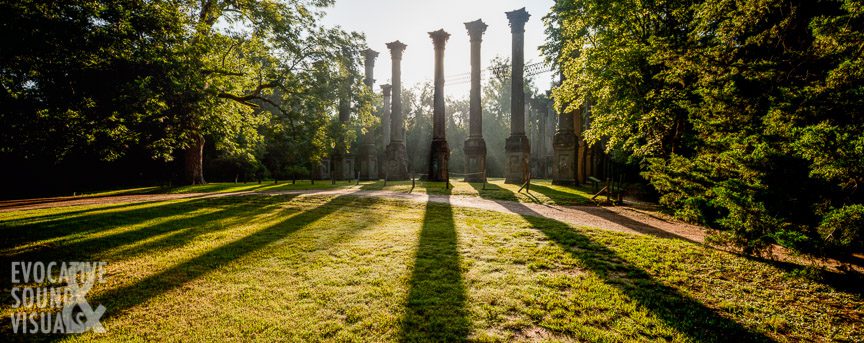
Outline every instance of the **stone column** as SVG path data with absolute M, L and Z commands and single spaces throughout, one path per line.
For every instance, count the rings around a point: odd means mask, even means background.
M 485 182 L 486 158 L 486 145 L 482 133 L 481 76 L 481 49 L 482 37 L 488 26 L 479 19 L 475 21 L 464 23 L 470 37 L 471 47 L 471 80 L 469 126 L 469 136 L 464 145 L 464 149 L 466 161 L 466 182 Z
M 365 181 L 374 180 L 378 180 L 378 156 L 376 150 L 372 132 L 368 132 L 361 137 L 361 142 L 359 154 L 359 179 Z M 374 66 L 375 60 L 379 54 L 375 51 L 371 49 L 367 49 L 363 51 L 364 59 L 365 74 L 364 83 L 371 92 L 375 92 L 372 88 L 374 83 Z
M 558 127 L 553 140 L 553 184 L 564 185 L 573 185 L 577 183 L 576 178 L 577 165 L 576 152 L 577 144 L 576 146 L 577 137 L 574 131 L 574 113 L 561 110 L 558 119 Z
M 386 156 L 386 147 L 390 144 L 391 132 L 391 87 L 388 83 L 380 86 L 382 91 L 383 99 L 383 104 L 380 127 L 381 129 L 381 143 L 379 151 L 379 179 L 382 179 L 386 177 L 385 164 L 387 159 Z
M 365 74 L 364 83 L 371 91 L 374 84 L 374 67 L 375 61 L 379 54 L 379 53 L 371 49 L 367 49 L 362 52 L 364 56 L 364 60 Z
M 409 180 L 407 154 L 403 133 L 404 129 L 401 96 L 401 64 L 402 54 L 407 46 L 399 40 L 386 44 L 391 53 L 392 67 L 392 104 L 390 142 L 386 148 L 387 161 L 386 172 L 388 180 Z
M 578 113 L 574 121 L 575 132 L 576 132 L 578 155 L 577 157 L 579 165 L 577 172 L 577 181 L 583 184 L 588 183 L 588 178 L 594 176 L 593 165 L 593 158 L 594 160 L 592 149 L 584 140 L 584 132 L 590 125 L 590 109 L 588 103 L 582 104 L 581 113 Z
M 428 177 L 430 181 L 448 181 L 448 176 L 449 148 L 446 140 L 444 82 L 444 58 L 445 44 L 451 35 L 442 29 L 429 33 L 430 38 L 432 38 L 435 52 L 434 96 L 433 101 L 433 136 L 431 144 Z
M 554 106 L 554 102 L 551 98 L 551 90 L 547 94 L 547 98 L 549 102 L 546 108 L 546 126 L 544 139 L 543 142 L 545 155 L 543 157 L 546 170 L 545 171 L 546 177 L 551 179 L 553 171 L 552 170 L 554 165 L 553 161 L 554 153 L 553 146 L 554 136 L 556 132 L 557 122 L 557 115 Z
M 519 184 L 526 181 L 529 171 L 530 147 L 529 139 L 525 134 L 525 105 L 524 82 L 524 27 L 530 15 L 524 8 L 506 13 L 511 28 L 512 38 L 512 69 L 511 73 L 512 79 L 511 106 L 511 135 L 507 138 L 505 148 L 507 159 L 505 167 L 505 183 Z
M 336 180 L 340 180 L 353 179 L 353 158 L 348 153 L 340 129 L 340 137 L 338 137 L 331 158 L 331 166 L 330 170 L 331 179 Z M 351 101 L 351 86 L 354 80 L 349 78 L 342 85 L 339 93 L 338 114 L 340 123 L 344 125 L 350 121 Z

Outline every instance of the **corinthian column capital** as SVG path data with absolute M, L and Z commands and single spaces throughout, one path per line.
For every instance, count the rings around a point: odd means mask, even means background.
M 509 24 L 511 28 L 511 33 L 524 33 L 524 29 L 525 23 L 530 19 L 530 14 L 523 8 L 509 12 L 506 12 L 506 15 L 509 21 Z
M 469 37 L 472 42 L 478 41 L 482 41 L 482 37 L 486 30 L 488 25 L 484 23 L 481 19 L 477 19 L 479 20 L 463 23 L 468 31 Z

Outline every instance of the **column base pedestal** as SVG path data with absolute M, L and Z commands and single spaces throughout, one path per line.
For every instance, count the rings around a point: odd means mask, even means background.
M 512 184 L 521 184 L 525 182 L 527 178 L 530 159 L 530 143 L 528 137 L 523 134 L 519 135 L 513 135 L 507 138 L 505 147 L 507 162 L 505 168 L 505 183 Z
M 484 139 L 481 137 L 471 137 L 465 141 L 464 147 L 466 172 L 465 182 L 485 182 L 486 158 L 486 145 Z
M 330 160 L 330 178 L 334 180 L 339 181 L 344 180 L 344 176 L 346 172 L 345 166 L 346 162 L 345 155 L 342 153 L 334 151 L 331 155 Z
M 571 186 L 577 184 L 576 176 L 576 146 L 576 135 L 572 132 L 560 132 L 555 135 L 553 143 L 553 150 L 552 183 L 558 185 L 564 185 Z
M 360 147 L 359 162 L 359 179 L 362 181 L 378 180 L 378 158 L 374 144 L 365 144 Z
M 442 181 L 441 182 L 449 180 L 448 176 L 449 154 L 449 147 L 447 141 L 443 139 L 434 139 L 431 143 L 428 180 L 431 181 Z
M 404 142 L 398 141 L 393 141 L 387 146 L 386 153 L 387 158 L 386 163 L 386 179 L 392 181 L 400 181 L 409 180 L 407 154 L 407 150 Z

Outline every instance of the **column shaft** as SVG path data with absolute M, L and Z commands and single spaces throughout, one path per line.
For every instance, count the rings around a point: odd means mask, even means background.
M 367 132 L 360 137 L 360 143 L 358 161 L 359 166 L 358 177 L 365 181 L 378 179 L 378 155 L 375 147 L 375 143 L 373 139 L 374 135 L 372 132 Z M 379 53 L 370 49 L 363 50 L 365 73 L 364 83 L 371 93 L 374 82 L 374 68 L 375 60 Z
M 429 180 L 434 181 L 449 181 L 448 169 L 449 165 L 449 148 L 446 138 L 445 116 L 444 79 L 444 55 L 446 43 L 450 36 L 449 34 L 442 30 L 431 32 L 429 34 L 433 41 L 435 53 L 434 91 L 433 106 L 433 138 L 431 144 L 428 175 Z
M 482 121 L 481 80 L 481 49 L 482 37 L 488 26 L 479 19 L 475 21 L 464 23 L 470 37 L 471 51 L 471 81 L 470 100 L 469 123 L 469 136 L 464 145 L 465 159 L 466 157 L 465 170 L 466 174 L 465 181 L 470 182 L 485 182 L 486 178 L 486 146 L 483 138 Z
M 392 98 L 390 143 L 387 147 L 387 164 L 385 168 L 385 172 L 387 180 L 407 180 L 409 177 L 407 166 L 407 153 L 403 138 L 404 125 L 403 120 L 401 92 L 401 62 L 402 54 L 407 45 L 397 41 L 386 44 L 391 53 L 392 69 Z
M 525 105 L 524 82 L 524 26 L 530 16 L 523 8 L 518 10 L 506 13 L 511 27 L 512 39 L 512 55 L 511 60 L 512 64 L 511 77 L 512 82 L 511 97 L 511 133 L 506 142 L 507 163 L 505 167 L 505 183 L 519 184 L 525 182 L 530 176 L 530 143 L 528 138 L 525 134 Z

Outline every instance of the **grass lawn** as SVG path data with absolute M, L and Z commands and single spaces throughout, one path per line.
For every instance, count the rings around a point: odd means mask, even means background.
M 402 192 L 410 191 L 420 193 L 435 194 L 446 194 L 460 196 L 478 196 L 485 199 L 516 201 L 527 203 L 533 203 L 563 205 L 581 205 L 594 203 L 589 199 L 593 196 L 587 188 L 577 188 L 554 185 L 547 179 L 539 179 L 533 180 L 529 192 L 517 192 L 521 185 L 505 184 L 502 178 L 490 178 L 485 186 L 481 183 L 469 183 L 457 180 L 451 180 L 451 185 L 449 189 L 445 188 L 444 182 L 436 182 L 416 181 L 413 191 L 411 189 L 412 181 L 387 182 L 386 187 L 384 181 L 361 183 L 359 188 L 365 190 L 384 190 Z
M 106 333 L 48 337 L 11 335 L 9 282 L 3 281 L 0 341 L 41 338 L 70 341 L 190 341 L 463 341 L 549 340 L 558 341 L 864 341 L 864 301 L 860 293 L 848 293 L 804 278 L 776 266 L 680 240 L 572 227 L 552 220 L 434 204 L 344 196 L 249 195 L 236 197 L 200 198 L 130 204 L 93 205 L 0 213 L 0 257 L 5 281 L 11 261 L 108 261 L 106 283 L 97 284 L 86 298 L 91 305 L 104 304 Z M 450 194 L 477 194 L 488 199 L 521 199 L 508 184 L 491 183 L 500 189 L 483 192 L 467 184 L 457 184 Z M 564 190 L 541 184 L 552 196 L 532 187 L 550 203 L 583 201 L 585 192 Z M 362 189 L 401 189 L 402 184 L 360 183 Z M 413 191 L 439 192 L 433 183 Z
M 577 188 L 554 185 L 547 179 L 533 179 L 529 192 L 517 192 L 521 185 L 505 184 L 503 178 L 490 178 L 487 184 L 471 183 L 453 179 L 448 190 L 443 182 L 429 182 L 416 180 L 412 186 L 412 181 L 365 181 L 357 183 L 356 181 L 339 181 L 334 184 L 329 180 L 317 180 L 314 184 L 307 180 L 298 180 L 294 183 L 283 181 L 276 183 L 272 181 L 243 183 L 210 183 L 202 185 L 171 187 L 145 187 L 76 194 L 80 198 L 124 195 L 147 194 L 229 193 L 234 192 L 273 192 L 303 190 L 350 189 L 378 191 L 408 192 L 426 194 L 446 194 L 460 196 L 476 196 L 492 200 L 504 200 L 553 205 L 577 205 L 594 204 L 590 199 L 593 195 L 590 189 L 581 187 Z
M 417 180 L 413 184 L 413 190 L 411 181 L 365 181 L 357 183 L 353 181 L 340 181 L 333 185 L 330 180 L 316 181 L 314 185 L 307 180 L 299 180 L 294 184 L 282 181 L 276 185 L 272 182 L 254 183 L 212 183 L 204 185 L 188 186 L 169 188 L 141 188 L 150 193 L 156 192 L 165 193 L 220 193 L 253 191 L 266 192 L 271 191 L 276 192 L 280 191 L 339 188 L 378 191 L 409 192 L 427 194 L 446 194 L 460 196 L 476 196 L 492 200 L 504 200 L 554 205 L 581 205 L 594 203 L 589 199 L 594 195 L 586 188 L 577 188 L 554 185 L 547 179 L 540 179 L 532 180 L 530 192 L 517 192 L 521 185 L 505 184 L 503 178 L 491 178 L 485 186 L 481 183 L 470 183 L 455 179 L 451 181 L 450 189 L 445 188 L 444 182 L 430 182 Z

